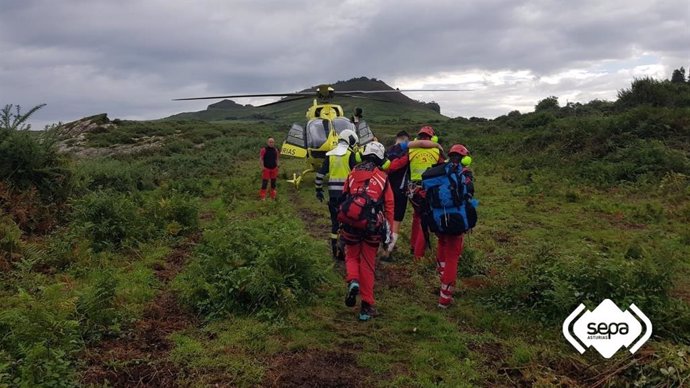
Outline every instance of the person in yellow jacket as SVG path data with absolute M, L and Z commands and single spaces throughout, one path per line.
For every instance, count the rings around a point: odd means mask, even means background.
M 344 184 L 353 167 L 359 162 L 356 154 L 352 149 L 358 142 L 358 137 L 354 131 L 347 129 L 339 133 L 339 140 L 337 146 L 332 150 L 326 153 L 326 157 L 322 166 L 316 174 L 315 182 L 316 194 L 316 198 L 321 202 L 325 201 L 323 186 L 324 177 L 328 174 L 328 190 L 329 196 L 328 205 L 331 221 L 331 230 L 330 239 L 333 258 L 337 260 L 344 260 L 344 251 L 342 246 L 338 242 L 339 223 L 337 219 L 338 209 L 343 191 Z
M 402 156 L 391 162 L 389 169 L 392 172 L 408 167 L 409 169 L 409 177 L 408 196 L 412 205 L 414 210 L 412 228 L 410 240 L 411 250 L 416 259 L 421 259 L 428 245 L 428 231 L 422 220 L 422 207 L 426 194 L 421 186 L 422 174 L 430 167 L 445 160 L 439 146 L 438 148 L 409 148 L 407 154 Z M 430 140 L 435 137 L 434 129 L 430 126 L 424 126 L 418 131 L 417 138 L 420 140 Z M 397 235 L 393 237 L 397 240 Z

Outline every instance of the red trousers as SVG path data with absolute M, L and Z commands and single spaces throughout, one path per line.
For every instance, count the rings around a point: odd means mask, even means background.
M 458 262 L 463 249 L 463 239 L 464 235 L 460 235 L 456 236 L 452 235 L 437 234 L 438 239 L 437 256 L 437 270 L 440 276 L 441 288 L 439 298 L 439 303 L 444 304 L 449 304 L 452 300 L 454 289 L 456 285 Z
M 268 168 L 263 168 L 262 173 L 262 179 L 265 180 L 277 179 L 279 170 L 278 167 L 276 167 L 272 169 Z
M 421 213 L 415 208 L 413 215 L 411 234 L 410 240 L 411 248 L 413 252 L 415 259 L 419 259 L 423 257 L 425 252 L 426 246 L 426 239 L 425 239 L 421 223 Z
M 418 186 L 418 187 L 414 189 L 410 201 L 414 208 L 410 241 L 412 251 L 415 259 L 421 259 L 424 255 L 427 246 L 422 225 L 422 213 L 421 206 L 426 200 L 426 192 Z
M 374 296 L 375 262 L 377 252 L 380 242 L 376 242 L 364 240 L 355 244 L 349 244 L 346 239 L 345 254 L 345 261 L 347 273 L 346 281 L 358 280 L 360 289 L 361 300 L 371 305 L 375 304 Z

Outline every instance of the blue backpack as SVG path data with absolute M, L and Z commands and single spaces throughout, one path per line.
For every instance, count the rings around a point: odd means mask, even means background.
M 473 199 L 473 188 L 471 172 L 469 170 L 451 171 L 451 163 L 446 163 L 429 168 L 422 176 L 422 184 L 426 192 L 426 208 L 424 212 L 424 218 L 430 230 L 435 233 L 454 235 L 459 235 L 466 232 L 474 227 L 477 221 L 477 214 L 476 209 L 477 201 Z

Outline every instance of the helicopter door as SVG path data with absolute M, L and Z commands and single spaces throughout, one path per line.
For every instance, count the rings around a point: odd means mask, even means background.
M 319 148 L 325 143 L 328 138 L 329 133 L 330 129 L 328 120 L 317 119 L 313 119 L 307 123 L 306 138 L 306 144 L 308 148 Z
M 343 131 L 347 129 L 353 130 L 354 131 L 355 130 L 355 126 L 351 123 L 349 119 L 342 117 L 338 117 L 333 120 L 333 125 L 335 130 L 338 135 Z
M 374 140 L 374 135 L 365 121 L 361 120 L 356 124 L 356 130 L 359 140 L 359 144 L 363 146 L 364 145 Z
M 297 124 L 293 124 L 288 133 L 288 135 L 281 149 L 281 154 L 284 155 L 293 156 L 302 158 L 306 157 L 307 153 L 306 148 L 306 140 L 305 131 L 303 127 Z

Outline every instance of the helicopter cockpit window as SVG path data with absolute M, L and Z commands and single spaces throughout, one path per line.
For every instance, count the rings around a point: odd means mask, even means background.
M 315 119 L 310 121 L 307 125 L 307 146 L 310 148 L 318 148 L 322 146 L 326 141 L 328 137 L 329 128 L 328 127 L 328 120 Z
M 351 123 L 349 119 L 342 117 L 338 117 L 333 120 L 333 125 L 335 130 L 337 134 L 339 134 L 344 130 L 348 129 L 353 130 L 355 130 L 355 126 Z
M 286 140 L 288 144 L 290 144 L 301 147 L 306 147 L 305 133 L 304 128 L 297 124 L 293 124 L 288 133 L 287 139 Z
M 372 141 L 374 137 L 373 133 L 365 121 L 362 120 L 357 123 L 357 127 L 356 131 L 358 136 L 360 145 L 364 145 Z

